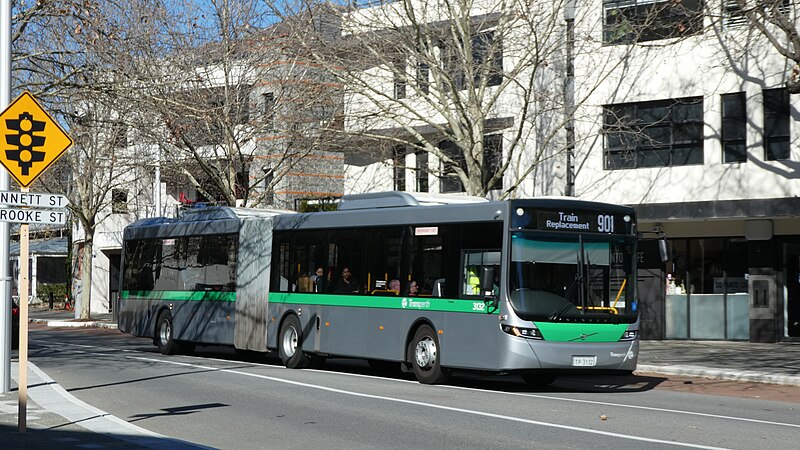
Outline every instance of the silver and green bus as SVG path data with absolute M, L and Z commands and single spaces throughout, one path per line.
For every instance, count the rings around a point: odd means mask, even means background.
M 288 368 L 302 368 L 332 357 L 363 358 L 378 366 L 392 365 L 414 373 L 421 383 L 443 383 L 454 369 L 519 374 L 529 383 L 546 384 L 562 373 L 601 372 L 629 373 L 636 369 L 639 343 L 636 286 L 637 229 L 633 208 L 566 198 L 544 198 L 442 204 L 442 200 L 429 201 L 401 191 L 344 196 L 335 211 L 306 213 L 214 207 L 189 210 L 177 219 L 155 218 L 136 222 L 125 229 L 118 320 L 121 331 L 152 338 L 162 353 L 189 352 L 198 344 L 229 345 L 242 350 L 277 353 Z

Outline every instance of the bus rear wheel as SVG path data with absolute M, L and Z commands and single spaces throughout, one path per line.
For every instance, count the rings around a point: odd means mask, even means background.
M 296 316 L 292 315 L 285 319 L 281 327 L 279 335 L 279 343 L 278 347 L 281 360 L 286 367 L 294 369 L 307 367 L 310 359 L 302 350 L 303 337 L 299 319 Z
M 156 334 L 155 338 L 156 344 L 160 352 L 165 355 L 173 355 L 178 353 L 180 349 L 180 345 L 174 338 L 174 329 L 172 315 L 168 310 L 164 310 L 159 316 L 156 327 Z
M 417 330 L 408 348 L 408 357 L 416 377 L 420 383 L 427 384 L 438 384 L 446 382 L 449 378 L 449 371 L 441 366 L 441 352 L 437 334 L 429 325 L 422 325 Z

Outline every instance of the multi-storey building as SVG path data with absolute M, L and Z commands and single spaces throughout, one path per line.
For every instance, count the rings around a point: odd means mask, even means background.
M 800 204 L 798 96 L 789 94 L 784 84 L 798 66 L 783 56 L 748 20 L 746 12 L 755 4 L 736 0 L 646 1 L 593 0 L 552 4 L 556 15 L 547 16 L 542 9 L 526 11 L 539 27 L 555 26 L 543 17 L 558 17 L 557 33 L 547 37 L 559 47 L 547 53 L 547 65 L 531 66 L 531 71 L 515 71 L 525 51 L 516 44 L 542 45 L 541 36 L 517 22 L 524 34 L 514 43 L 506 33 L 501 56 L 502 77 L 513 77 L 523 86 L 527 77 L 542 77 L 530 85 L 538 94 L 524 108 L 541 108 L 549 100 L 549 107 L 526 127 L 520 127 L 519 92 L 504 90 L 487 120 L 496 121 L 491 134 L 498 136 L 500 152 L 507 158 L 507 145 L 520 129 L 530 130 L 513 170 L 505 175 L 502 190 L 493 192 L 509 196 L 566 195 L 636 206 L 645 239 L 665 233 L 670 243 L 670 261 L 661 263 L 653 242 L 643 241 L 641 266 L 642 330 L 646 338 L 727 339 L 770 341 L 800 338 Z M 435 152 L 388 148 L 381 161 L 347 168 L 346 190 L 353 191 L 394 189 L 439 192 L 463 190 L 463 186 L 451 183 Z M 412 74 L 399 80 L 396 68 L 376 64 L 369 73 L 386 94 L 378 100 L 349 97 L 347 107 L 371 108 L 377 117 L 392 118 L 389 114 L 380 115 L 381 105 L 411 97 Z M 501 14 L 522 13 L 503 1 L 473 1 L 470 21 L 496 33 Z M 363 32 L 365 15 L 385 15 L 392 3 L 363 10 L 351 17 Z M 797 5 L 780 0 L 768 14 L 785 14 L 794 27 Z M 435 3 L 445 12 L 454 4 L 444 2 L 414 2 L 417 16 Z M 425 123 L 402 126 L 394 117 L 395 131 L 425 130 Z M 426 26 L 438 26 L 456 17 L 440 17 Z M 392 126 L 376 125 L 372 129 L 388 134 Z M 786 35 L 767 24 L 783 44 Z M 490 86 L 482 94 L 492 96 L 500 89 Z M 426 73 L 426 89 L 437 89 Z M 527 179 L 519 184 L 513 174 L 523 174 Z M 447 64 L 446 55 L 440 51 L 440 64 Z
M 799 96 L 789 94 L 785 85 L 794 64 L 779 54 L 774 45 L 751 25 L 737 1 L 631 2 L 599 0 L 578 3 L 565 15 L 574 37 L 572 44 L 576 97 L 581 97 L 581 89 L 592 88 L 584 105 L 578 105 L 575 123 L 575 196 L 636 205 L 644 230 L 667 233 L 672 253 L 666 267 L 646 261 L 657 274 L 652 283 L 642 283 L 641 294 L 647 297 L 642 316 L 644 336 L 667 338 L 781 340 L 800 337 L 800 182 L 797 171 L 800 159 Z M 618 59 L 624 63 L 616 65 L 601 83 L 589 83 L 601 63 Z M 794 27 L 796 5 L 779 0 L 771 14 L 783 13 Z M 786 35 L 768 25 L 782 43 Z M 753 2 L 741 2 L 747 9 Z
M 216 66 L 198 68 L 196 74 L 205 74 L 204 89 L 168 93 L 176 104 L 187 105 L 184 109 L 161 110 L 153 108 L 149 122 L 171 122 L 165 126 L 161 146 L 133 126 L 128 130 L 127 149 L 145 163 L 126 172 L 126 181 L 108 192 L 104 210 L 99 215 L 92 248 L 92 278 L 91 311 L 103 313 L 112 310 L 118 290 L 122 235 L 123 228 L 137 219 L 159 216 L 176 217 L 183 209 L 215 204 L 281 209 L 301 209 L 311 202 L 325 201 L 342 195 L 344 182 L 344 158 L 341 151 L 329 137 L 340 125 L 341 96 L 338 87 L 326 73 L 293 53 L 287 43 L 291 31 L 278 24 L 240 44 L 245 49 L 231 58 L 232 76 Z M 231 166 L 236 172 L 233 202 L 227 200 L 209 179 L 214 176 L 201 169 L 199 160 L 189 158 L 193 151 L 209 164 L 216 164 L 220 173 Z M 73 298 L 80 300 L 80 261 L 84 256 L 84 231 L 78 226 L 74 232 L 75 252 Z M 224 114 L 216 120 L 203 121 L 203 114 L 213 117 L 218 109 Z M 227 92 L 235 92 L 240 105 L 225 99 Z M 226 130 L 223 123 L 228 117 L 234 122 Z M 256 65 L 253 70 L 242 69 L 243 64 Z M 224 141 L 230 136 L 238 140 L 232 143 Z

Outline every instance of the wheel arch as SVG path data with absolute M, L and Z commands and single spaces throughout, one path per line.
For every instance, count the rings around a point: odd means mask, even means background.
M 403 348 L 403 352 L 404 356 L 403 361 L 405 363 L 410 363 L 408 348 L 415 335 L 417 331 L 421 326 L 426 325 L 432 328 L 434 332 L 439 333 L 433 323 L 433 321 L 426 317 L 418 318 L 409 326 L 405 340 Z
M 290 309 L 283 311 L 277 321 L 277 325 L 275 328 L 273 337 L 275 344 L 275 349 L 277 349 L 280 344 L 280 333 L 283 326 L 288 317 L 293 316 L 297 317 L 300 324 L 302 333 L 302 322 L 301 315 L 294 309 Z
M 172 309 L 166 304 L 161 304 L 152 309 L 154 313 L 150 316 L 154 318 L 150 329 L 151 333 L 150 332 L 154 344 L 157 345 L 158 341 L 158 325 L 162 314 L 166 312 L 172 315 Z M 173 337 L 175 334 L 175 321 L 173 315 L 172 321 L 173 333 Z

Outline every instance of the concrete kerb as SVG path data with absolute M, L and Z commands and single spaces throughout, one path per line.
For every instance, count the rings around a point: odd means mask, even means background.
M 743 370 L 710 368 L 694 366 L 678 365 L 663 366 L 655 365 L 645 365 L 639 364 L 635 372 L 705 378 L 729 381 L 762 383 L 771 384 L 800 386 L 800 376 L 784 375 L 775 374 L 756 371 Z
M 117 329 L 118 325 L 115 323 L 100 321 L 71 321 L 47 319 L 35 318 L 28 320 L 32 323 L 43 323 L 50 327 L 73 327 L 77 328 L 84 327 L 91 327 L 100 328 Z

